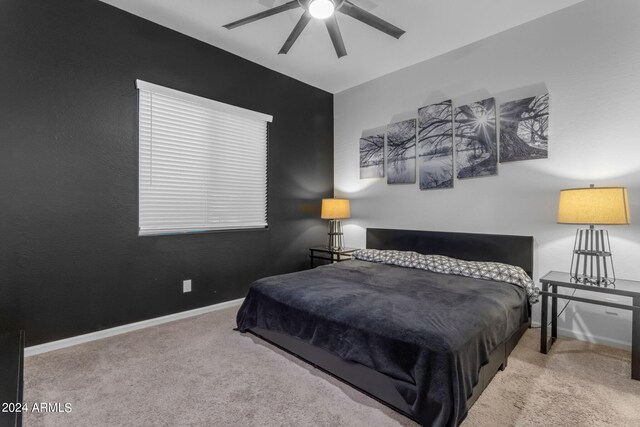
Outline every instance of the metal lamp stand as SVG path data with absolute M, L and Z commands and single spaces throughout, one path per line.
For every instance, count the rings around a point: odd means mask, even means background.
M 588 229 L 577 229 L 570 271 L 572 279 L 578 283 L 604 287 L 611 286 L 615 287 L 615 273 L 612 260 L 608 231 L 600 229 L 596 230 L 592 224 Z
M 340 250 L 344 248 L 344 244 L 343 233 L 342 229 L 341 220 L 337 219 L 330 219 L 329 222 L 328 243 L 327 247 L 332 250 Z

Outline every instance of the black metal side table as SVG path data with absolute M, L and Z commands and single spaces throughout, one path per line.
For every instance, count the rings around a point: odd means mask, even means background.
M 0 426 L 8 426 L 17 427 L 22 426 L 22 406 L 17 406 L 23 404 L 23 383 L 24 349 L 24 333 L 21 331 L 0 333 L 0 405 L 4 406 L 0 410 Z
M 309 248 L 310 254 L 309 256 L 310 260 L 310 268 L 315 268 L 315 260 L 321 260 L 328 261 L 331 263 L 345 261 L 351 259 L 351 254 L 358 249 L 356 248 L 352 248 L 332 249 L 322 246 L 318 246 Z
M 541 333 L 540 352 L 547 354 L 557 337 L 557 298 L 611 307 L 619 309 L 632 310 L 632 346 L 631 379 L 640 380 L 640 282 L 630 280 L 616 279 L 615 284 L 623 289 L 580 284 L 572 281 L 569 273 L 552 271 L 540 279 L 542 285 L 541 318 Z M 632 300 L 631 305 L 617 303 L 595 299 L 561 294 L 557 292 L 559 287 L 569 288 L 584 291 L 628 297 Z M 548 337 L 548 301 L 551 297 L 551 337 Z M 630 292 L 629 288 L 634 288 L 639 290 Z

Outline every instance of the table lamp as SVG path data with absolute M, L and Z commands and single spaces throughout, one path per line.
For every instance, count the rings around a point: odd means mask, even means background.
M 605 187 L 595 188 L 593 184 L 588 188 L 581 188 L 561 190 L 559 199 L 558 218 L 558 224 L 576 224 L 589 225 L 589 229 L 577 229 L 576 234 L 570 272 L 572 279 L 579 283 L 606 287 L 615 283 L 615 274 L 613 266 L 608 231 L 603 229 L 595 229 L 595 225 L 617 225 L 630 224 L 630 216 L 627 189 L 623 187 Z
M 350 205 L 348 199 L 338 199 L 335 198 L 331 199 L 322 199 L 321 219 L 329 219 L 329 224 L 328 241 L 327 248 L 334 250 L 340 250 L 344 248 L 343 232 L 342 230 L 341 219 L 350 218 Z

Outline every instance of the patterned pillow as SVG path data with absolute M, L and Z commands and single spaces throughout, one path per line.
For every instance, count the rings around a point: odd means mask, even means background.
M 438 273 L 455 275 L 504 282 L 517 285 L 526 290 L 530 304 L 538 303 L 539 288 L 535 287 L 532 280 L 521 267 L 501 263 L 493 262 L 466 261 L 439 255 L 425 255 L 409 251 L 366 249 L 354 251 L 353 257 L 360 260 L 420 269 Z

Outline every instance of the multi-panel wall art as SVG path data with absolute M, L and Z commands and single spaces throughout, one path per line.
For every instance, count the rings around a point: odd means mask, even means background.
M 416 168 L 420 190 L 454 188 L 454 165 L 456 179 L 461 179 L 497 175 L 499 163 L 548 158 L 549 93 L 502 103 L 499 110 L 500 116 L 499 145 L 497 139 L 495 98 L 490 98 L 453 108 L 451 99 L 417 109 L 417 119 L 406 120 L 387 125 L 385 150 L 385 133 L 370 131 L 360 139 L 360 179 L 384 177 L 386 171 L 388 184 L 416 183 Z
M 360 179 L 371 178 L 379 178 L 384 177 L 384 142 L 385 136 L 383 132 L 371 135 L 360 138 Z
M 389 125 L 387 131 L 387 180 L 388 184 L 394 184 L 415 183 L 416 177 L 416 119 L 411 119 L 395 123 Z
M 491 175 L 497 174 L 497 158 L 496 119 L 495 102 L 494 97 L 455 108 L 455 131 L 457 178 L 460 179 Z
M 500 163 L 543 158 L 548 158 L 548 130 L 549 108 L 549 96 L 547 92 L 546 94 L 504 103 L 500 107 Z
M 449 188 L 453 187 L 453 133 L 452 110 L 452 101 L 448 100 L 440 103 L 427 106 L 418 110 L 418 147 L 419 185 L 421 190 L 428 189 Z

